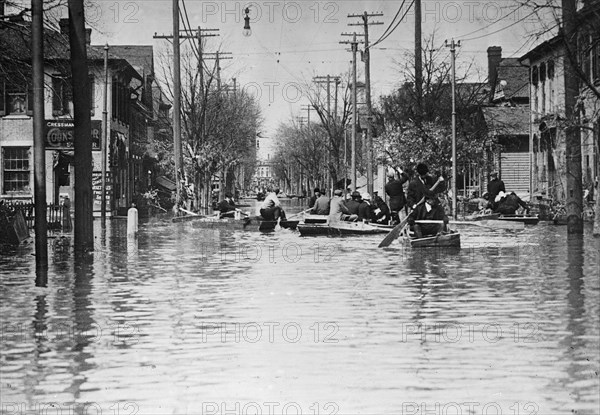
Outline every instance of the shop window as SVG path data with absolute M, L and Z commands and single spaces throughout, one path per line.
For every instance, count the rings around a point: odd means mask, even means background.
M 31 191 L 30 184 L 30 151 L 29 147 L 4 147 L 2 151 L 3 181 L 3 193 L 22 193 Z

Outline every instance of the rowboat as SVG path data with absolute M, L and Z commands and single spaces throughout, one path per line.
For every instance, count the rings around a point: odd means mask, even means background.
M 368 235 L 388 233 L 393 227 L 388 225 L 380 225 L 362 222 L 347 222 L 341 221 L 331 222 L 327 221 L 320 223 L 308 223 L 306 221 L 297 225 L 297 229 L 299 230 L 301 236 L 314 236 L 325 235 L 330 236 L 353 235 Z
M 265 220 L 260 217 L 247 217 L 239 219 L 229 218 L 220 218 L 214 217 L 208 217 L 198 218 L 193 221 L 193 225 L 195 228 L 208 229 L 219 229 L 240 230 L 249 231 L 272 232 L 276 230 L 278 223 L 281 229 L 295 230 L 299 222 L 299 221 L 288 220 L 279 222 L 275 221 L 269 221 Z
M 424 237 L 420 238 L 411 237 L 407 237 L 407 240 L 412 248 L 441 248 L 456 247 L 460 248 L 460 233 L 452 231 L 449 232 L 440 234 L 440 235 Z
M 538 215 L 521 215 L 516 214 L 512 215 L 499 215 L 498 220 L 504 221 L 519 222 L 523 223 L 527 225 L 534 225 L 538 224 L 539 220 L 539 219 Z

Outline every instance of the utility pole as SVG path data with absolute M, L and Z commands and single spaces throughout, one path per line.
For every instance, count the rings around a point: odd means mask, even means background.
M 107 43 L 104 48 L 105 53 L 104 60 L 104 77 L 103 100 L 102 125 L 101 159 L 101 193 L 102 191 L 101 200 L 101 225 L 103 229 L 106 227 L 106 194 L 107 152 L 109 135 L 108 126 L 107 104 L 108 86 L 108 57 L 109 47 Z
M 86 46 L 86 37 L 83 0 L 68 0 L 69 20 L 69 42 L 70 46 L 74 112 L 74 139 L 75 191 L 74 246 L 76 252 L 94 251 L 93 221 L 92 160 L 91 126 L 90 109 L 90 88 Z
M 349 23 L 349 26 L 363 25 L 365 48 L 364 52 L 365 74 L 365 89 L 367 109 L 367 153 L 367 192 L 372 195 L 373 192 L 373 184 L 374 180 L 373 171 L 373 136 L 372 125 L 373 115 L 371 98 L 370 65 L 369 32 L 369 25 L 383 25 L 383 22 L 370 22 L 369 17 L 380 17 L 384 15 L 381 13 L 374 13 L 370 14 L 365 11 L 362 15 L 348 14 L 349 19 L 358 17 L 362 18 L 362 23 Z
M 566 132 L 566 179 L 567 193 L 566 198 L 567 232 L 571 234 L 583 234 L 583 221 L 582 217 L 583 209 L 582 167 L 580 119 L 577 98 L 579 91 L 578 80 L 573 66 L 577 64 L 577 58 L 575 54 L 577 50 L 576 0 L 562 0 L 562 11 L 565 49 L 570 56 L 564 66 L 565 104 L 565 116 L 567 121 Z
M 203 60 L 201 38 L 205 36 L 217 36 L 215 35 L 201 35 L 205 31 L 213 31 L 218 29 L 199 29 L 197 34 L 180 33 L 179 24 L 179 9 L 178 0 L 173 0 L 172 6 L 173 10 L 173 35 L 159 35 L 155 34 L 152 38 L 159 39 L 173 39 L 173 93 L 174 97 L 173 108 L 173 129 L 176 187 L 176 206 L 178 207 L 181 201 L 181 186 L 180 173 L 183 174 L 183 154 L 181 136 L 181 85 L 180 62 L 180 39 L 189 39 L 198 38 L 200 43 L 199 48 L 199 68 L 201 80 L 201 87 L 204 88 L 203 73 Z M 204 129 L 204 122 L 201 128 Z
M 32 56 L 33 78 L 33 103 L 34 107 L 33 116 L 34 144 L 34 175 L 35 219 L 35 244 L 36 274 L 46 275 L 48 266 L 47 227 L 46 203 L 45 147 L 44 132 L 45 113 L 44 108 L 44 91 L 43 26 L 43 0 L 32 0 Z
M 453 38 L 449 44 L 446 40 L 446 47 L 450 47 L 451 55 L 451 66 L 452 88 L 452 177 L 451 181 L 452 187 L 452 213 L 454 220 L 457 220 L 457 188 L 456 184 L 457 170 L 456 138 L 456 87 L 455 64 L 455 57 L 456 47 L 460 47 L 460 39 L 456 44 Z
M 415 26 L 415 89 L 417 105 L 416 118 L 417 125 L 420 126 L 422 117 L 423 74 L 422 63 L 422 31 L 421 26 L 422 22 L 421 9 L 421 0 L 414 0 Z
M 351 156 L 351 162 L 352 190 L 355 191 L 357 178 L 356 167 L 356 144 L 357 122 L 358 113 L 357 108 L 357 56 L 358 46 L 357 33 L 348 34 L 346 33 L 341 34 L 344 36 L 352 35 L 354 40 L 350 41 L 341 41 L 340 44 L 351 44 L 353 73 L 352 92 L 352 97 L 353 115 L 352 119 Z
M 318 76 L 313 78 L 313 82 L 317 84 L 326 84 L 327 98 L 327 124 L 330 131 L 337 131 L 334 124 L 332 129 L 331 96 L 331 84 L 334 79 L 336 82 L 339 80 L 339 76 L 331 76 L 329 73 L 325 76 Z M 333 176 L 331 173 L 331 152 L 328 152 L 327 159 L 327 172 L 326 170 L 328 187 L 331 189 L 333 188 Z M 334 143 L 330 139 L 330 143 L 333 145 Z
M 302 105 L 301 110 L 306 110 L 307 112 L 307 122 L 310 127 L 310 114 L 312 106 L 307 104 L 308 105 Z
M 178 0 L 172 0 L 173 48 L 173 89 L 174 93 L 173 112 L 174 155 L 175 159 L 176 200 L 177 216 L 179 213 L 179 208 L 181 201 L 181 195 L 182 193 L 180 176 L 183 172 L 183 161 L 181 135 L 181 111 L 180 107 L 181 101 L 181 85 L 180 62 L 180 44 L 179 21 L 179 9 Z

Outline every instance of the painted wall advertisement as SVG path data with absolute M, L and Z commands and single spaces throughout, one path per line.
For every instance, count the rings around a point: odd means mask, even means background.
M 74 149 L 74 124 L 73 120 L 65 120 L 53 119 L 45 121 L 45 143 L 46 149 L 50 149 L 54 150 L 61 149 Z M 102 129 L 102 121 L 98 120 L 91 120 L 91 128 L 92 150 L 100 150 L 100 141 Z
M 102 172 L 98 171 L 94 171 L 92 174 L 93 205 L 93 210 L 100 212 L 101 210 L 102 184 Z M 110 212 L 111 206 L 112 184 L 111 176 L 111 172 L 106 172 L 106 210 Z

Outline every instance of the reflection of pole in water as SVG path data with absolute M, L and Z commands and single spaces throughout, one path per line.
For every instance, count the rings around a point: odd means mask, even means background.
M 568 280 L 567 309 L 567 334 L 562 342 L 569 364 L 566 369 L 569 379 L 569 384 L 574 384 L 578 381 L 586 380 L 590 377 L 585 373 L 590 373 L 581 366 L 580 362 L 585 360 L 585 355 L 592 345 L 586 345 L 585 334 L 585 323 L 581 320 L 585 313 L 585 306 L 583 290 L 584 282 L 584 273 L 583 269 L 584 261 L 584 242 L 582 234 L 568 234 L 567 245 L 567 276 Z M 580 395 L 580 389 L 569 392 L 578 396 Z M 593 362 L 589 362 L 589 369 L 593 372 Z

